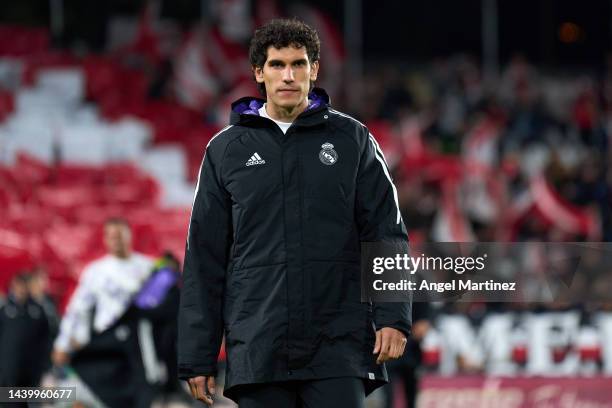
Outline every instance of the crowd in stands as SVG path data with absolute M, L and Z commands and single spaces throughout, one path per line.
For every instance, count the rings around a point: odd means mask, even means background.
M 396 173 L 400 181 L 406 221 L 413 236 L 442 241 L 584 241 L 608 241 L 612 235 L 610 214 L 612 196 L 610 190 L 612 179 L 608 165 L 611 153 L 609 135 L 610 123 L 610 73 L 547 73 L 539 71 L 519 55 L 511 60 L 496 81 L 485 81 L 475 61 L 467 56 L 457 56 L 433 62 L 425 69 L 400 72 L 396 69 L 376 70 L 365 80 L 369 93 L 365 98 L 374 108 L 364 108 L 364 117 L 390 129 L 398 146 L 391 153 L 398 151 Z
M 609 241 L 612 236 L 612 170 L 609 165 L 612 158 L 611 71 L 592 72 L 538 69 L 521 56 L 514 57 L 496 78 L 485 78 L 475 59 L 462 55 L 436 60 L 426 66 L 404 67 L 372 64 L 365 81 L 364 103 L 359 114 L 381 143 L 394 168 L 404 218 L 413 242 L 558 242 Z M 475 303 L 433 304 L 425 319 L 433 323 L 422 343 L 421 368 L 443 374 L 466 373 L 560 375 L 590 375 L 612 372 L 612 349 L 608 346 L 610 337 L 610 301 L 590 302 L 600 293 L 609 292 L 610 284 L 605 272 L 610 253 L 605 242 L 597 255 L 581 257 L 582 267 L 598 271 L 583 279 L 580 298 L 578 302 L 516 303 Z M 523 263 L 523 274 L 535 276 L 541 273 L 545 245 L 526 245 L 516 260 Z

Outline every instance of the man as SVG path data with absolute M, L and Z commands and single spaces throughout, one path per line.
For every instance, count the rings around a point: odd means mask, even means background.
M 53 342 L 57 335 L 59 326 L 59 316 L 54 302 L 47 292 L 48 282 L 48 277 L 46 271 L 41 266 L 37 266 L 29 275 L 28 280 L 28 291 L 32 303 L 43 311 L 44 326 L 48 329 L 42 331 L 37 337 L 37 347 L 33 347 L 30 354 L 30 358 L 31 362 L 28 364 L 35 373 L 35 377 L 39 379 L 38 384 L 51 367 L 51 362 L 50 358 L 53 346 Z
M 82 274 L 77 288 L 72 296 L 60 325 L 59 334 L 55 341 L 52 361 L 59 369 L 70 365 L 71 370 L 63 370 L 67 375 L 65 386 L 77 386 L 77 399 L 94 407 L 119 406 L 149 407 L 154 396 L 154 389 L 147 373 L 157 370 L 155 356 L 146 357 L 146 342 L 152 343 L 152 333 L 141 333 L 139 313 L 133 305 L 134 300 L 151 274 L 154 264 L 152 259 L 132 250 L 132 234 L 127 222 L 120 218 L 110 218 L 104 224 L 104 241 L 108 254 L 86 266 Z
M 9 293 L 6 303 L 0 306 L 0 386 L 10 386 L 33 387 L 39 385 L 45 366 L 45 361 L 48 357 L 47 341 L 50 335 L 50 326 L 42 306 L 35 302 L 28 292 L 28 288 L 32 275 L 26 272 L 21 272 L 12 279 Z
M 421 348 L 423 340 L 430 329 L 431 311 L 428 302 L 418 302 L 413 305 L 412 312 L 412 319 L 411 336 L 407 341 L 405 354 L 399 359 L 394 361 L 387 367 L 392 384 L 388 385 L 384 389 L 386 396 L 386 408 L 394 408 L 394 390 L 392 385 L 403 386 L 404 395 L 406 404 L 404 408 L 415 408 L 419 389 L 419 383 L 422 360 L 422 352 Z
M 165 366 L 167 374 L 161 380 L 158 401 L 163 404 L 168 404 L 172 402 L 190 402 L 190 398 L 186 393 L 178 377 L 176 350 L 177 316 L 180 294 L 180 261 L 170 252 L 165 252 L 162 257 L 156 260 L 154 271 L 135 299 L 134 304 L 138 309 L 140 318 L 149 320 L 152 324 L 156 355 Z
M 226 342 L 227 366 L 225 393 L 242 407 L 363 407 L 365 395 L 388 380 L 383 362 L 401 356 L 410 330 L 410 306 L 404 303 L 369 304 L 360 302 L 360 242 L 388 240 L 407 248 L 407 235 L 398 209 L 396 192 L 379 146 L 363 124 L 329 107 L 329 99 L 323 90 L 311 87 L 319 72 L 319 38 L 314 30 L 298 20 L 275 20 L 256 31 L 249 50 L 254 77 L 266 99 L 242 98 L 232 105 L 231 124 L 210 140 L 202 163 L 195 194 L 188 236 L 179 317 L 179 376 L 187 380 L 194 397 L 212 406 L 215 389 L 216 360 L 224 333 Z

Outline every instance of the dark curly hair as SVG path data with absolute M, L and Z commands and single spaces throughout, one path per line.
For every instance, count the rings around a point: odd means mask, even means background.
M 291 19 L 275 19 L 256 30 L 250 44 L 249 53 L 249 59 L 252 67 L 262 69 L 267 59 L 267 50 L 271 45 L 278 49 L 285 47 L 294 46 L 298 48 L 305 47 L 309 62 L 312 63 L 319 60 L 320 56 L 320 41 L 317 33 L 314 29 L 298 19 L 295 18 Z M 258 89 L 262 95 L 266 96 L 265 85 L 262 83 L 257 83 Z

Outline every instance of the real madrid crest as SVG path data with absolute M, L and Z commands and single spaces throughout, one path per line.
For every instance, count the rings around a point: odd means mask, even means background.
M 327 142 L 322 145 L 322 149 L 319 153 L 319 158 L 322 163 L 326 165 L 334 165 L 338 160 L 338 156 L 337 152 L 332 148 L 334 148 L 333 144 Z

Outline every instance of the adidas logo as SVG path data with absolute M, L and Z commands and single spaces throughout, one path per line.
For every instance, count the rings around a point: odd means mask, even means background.
M 246 163 L 246 166 L 250 166 L 264 164 L 266 163 L 264 159 L 262 159 L 260 155 L 256 152 L 255 152 Z

